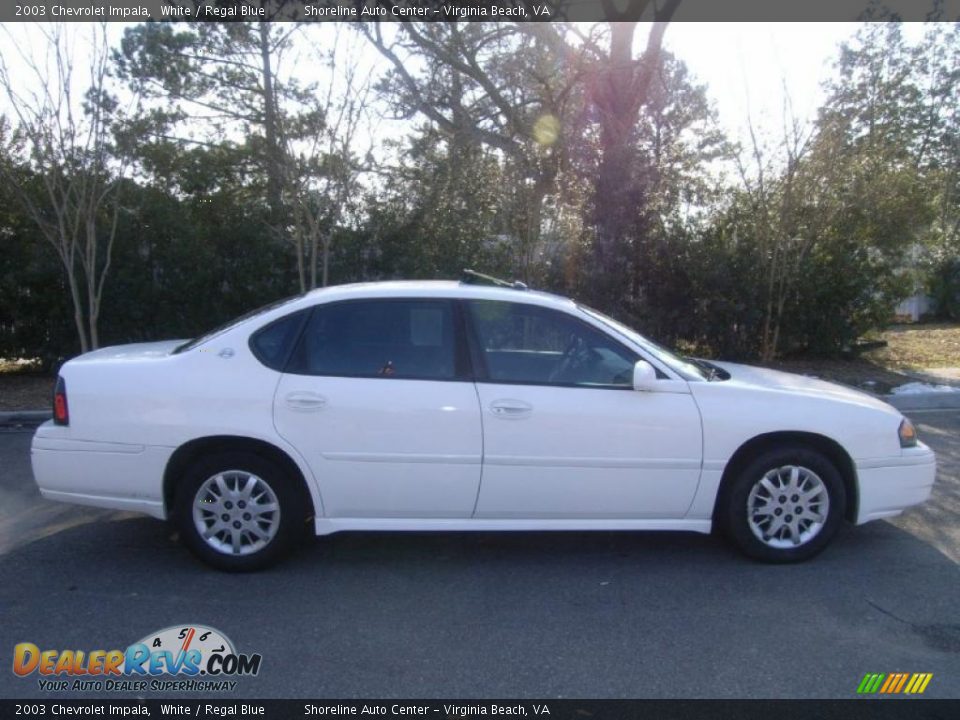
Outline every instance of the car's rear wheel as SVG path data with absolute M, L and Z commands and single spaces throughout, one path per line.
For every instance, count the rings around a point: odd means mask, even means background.
M 732 481 L 724 496 L 720 519 L 727 534 L 738 548 L 751 557 L 769 562 L 796 562 L 808 559 L 822 551 L 837 532 L 845 513 L 846 495 L 842 477 L 832 462 L 822 454 L 810 448 L 797 446 L 768 450 L 749 463 Z
M 230 571 L 249 571 L 261 569 L 273 564 L 289 553 L 303 527 L 306 511 L 295 481 L 273 462 L 257 454 L 244 452 L 224 452 L 202 458 L 188 469 L 176 493 L 176 517 L 184 542 L 199 558 L 218 569 Z

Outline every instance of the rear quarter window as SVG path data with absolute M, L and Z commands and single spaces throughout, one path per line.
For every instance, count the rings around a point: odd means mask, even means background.
M 260 362 L 269 368 L 282 372 L 284 367 L 297 340 L 309 310 L 297 312 L 274 321 L 251 335 L 250 346 L 253 353 Z

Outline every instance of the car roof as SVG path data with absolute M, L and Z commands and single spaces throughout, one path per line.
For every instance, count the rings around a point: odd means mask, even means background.
M 367 298 L 420 297 L 482 299 L 527 303 L 568 309 L 575 304 L 571 299 L 548 293 L 514 288 L 465 283 L 455 281 L 432 280 L 428 281 L 385 281 L 358 283 L 332 286 L 311 291 L 304 296 L 305 304 Z

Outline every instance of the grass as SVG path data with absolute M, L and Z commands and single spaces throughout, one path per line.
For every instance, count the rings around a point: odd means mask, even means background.
M 934 368 L 960 368 L 960 323 L 896 324 L 868 339 L 885 341 L 887 345 L 847 360 L 820 359 L 816 358 L 777 361 L 769 365 L 784 371 L 813 376 L 883 394 L 892 388 L 918 379 L 917 375 Z M 929 377 L 918 378 L 930 382 Z
M 895 325 L 882 333 L 880 338 L 887 341 L 887 347 L 878 349 L 865 354 L 864 358 L 884 367 L 908 370 L 920 370 L 945 367 L 960 367 L 960 323 L 930 323 L 915 325 Z
M 0 358 L 0 375 L 9 374 L 17 374 L 33 372 L 39 372 L 41 369 L 41 363 L 39 359 L 12 359 Z

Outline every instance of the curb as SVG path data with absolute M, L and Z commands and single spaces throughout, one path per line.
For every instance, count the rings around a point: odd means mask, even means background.
M 22 411 L 0 411 L 0 426 L 6 427 L 15 426 L 36 426 L 52 418 L 52 412 L 49 410 L 24 410 Z

